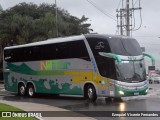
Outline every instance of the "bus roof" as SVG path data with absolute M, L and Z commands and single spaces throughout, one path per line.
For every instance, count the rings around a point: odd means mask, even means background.
M 46 40 L 38 42 L 35 42 L 27 44 L 13 46 L 5 47 L 4 50 L 7 49 L 21 48 L 24 47 L 36 46 L 41 45 L 55 43 L 60 43 L 69 41 L 73 41 L 85 39 L 84 35 L 79 35 L 75 36 L 65 37 L 53 38 Z
M 99 34 L 84 34 L 86 35 L 81 35 L 66 37 L 53 38 L 46 40 L 38 42 L 37 42 L 26 44 L 13 46 L 5 47 L 4 50 L 6 49 L 10 49 L 19 48 L 26 47 L 35 46 L 49 44 L 56 43 L 60 43 L 70 41 L 82 40 L 83 39 L 92 37 L 95 38 L 125 38 L 129 39 L 130 37 L 123 36 L 113 35 Z
M 102 34 L 86 34 L 85 37 L 88 38 L 118 38 L 129 39 L 133 39 L 133 38 L 126 36 L 116 35 Z

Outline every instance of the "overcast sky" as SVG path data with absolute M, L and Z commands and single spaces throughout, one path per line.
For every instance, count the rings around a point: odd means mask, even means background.
M 160 30 L 160 9 L 159 4 L 160 6 L 160 0 L 141 0 L 142 14 L 143 21 L 141 29 L 137 31 L 133 32 L 133 37 L 137 39 L 139 42 L 141 46 L 145 46 L 146 48 L 146 52 L 147 52 L 156 56 L 157 61 L 157 65 L 160 69 L 160 37 L 159 39 L 160 35 L 159 28 Z M 89 18 L 88 22 L 92 24 L 91 28 L 95 31 L 94 32 L 105 34 L 115 34 L 117 29 L 116 26 L 116 21 L 108 17 L 99 11 L 85 0 L 57 0 L 57 6 L 66 10 L 72 15 L 76 16 L 80 18 L 83 14 L 84 15 Z M 93 1 L 99 7 L 105 11 L 105 13 L 108 13 L 112 15 L 116 20 L 116 10 L 118 6 L 118 5 L 121 0 L 90 0 Z M 5 0 L 0 0 L 0 3 L 3 9 L 7 9 L 14 6 L 15 5 L 22 2 L 28 2 L 26 3 L 32 2 L 37 4 L 44 3 L 54 4 L 55 0 Z M 137 28 L 140 23 L 139 11 L 135 11 L 136 21 Z M 138 7 L 138 3 L 134 5 Z M 138 0 L 134 0 L 135 3 Z

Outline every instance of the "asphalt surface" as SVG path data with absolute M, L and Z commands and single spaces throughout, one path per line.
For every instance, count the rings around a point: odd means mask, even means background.
M 15 101 L 26 102 L 43 104 L 62 108 L 73 111 L 118 111 L 160 111 L 160 84 L 151 84 L 150 87 L 149 94 L 145 96 L 140 96 L 128 97 L 122 98 L 122 101 L 107 101 L 103 98 L 98 98 L 98 99 L 95 103 L 87 101 L 89 100 L 85 100 L 81 97 L 77 96 L 76 97 L 70 96 L 63 96 L 45 95 L 39 95 L 35 98 L 31 98 L 16 96 L 18 95 L 5 91 L 4 90 L 3 85 L 0 85 L 0 99 L 6 100 L 9 101 Z M 137 117 L 112 117 L 98 117 L 94 116 L 94 118 L 101 120 L 111 120 L 109 119 L 116 120 L 134 120 L 138 119 L 143 120 L 159 120 L 159 118 L 155 117 L 145 117 L 141 118 Z

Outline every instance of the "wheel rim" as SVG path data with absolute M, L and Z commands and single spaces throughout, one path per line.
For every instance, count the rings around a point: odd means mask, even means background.
M 33 96 L 34 93 L 33 88 L 29 88 L 29 92 L 28 90 L 29 96 Z
M 25 91 L 25 87 L 23 86 L 21 86 L 20 89 L 20 94 L 23 95 L 24 95 Z
M 88 91 L 88 95 L 89 99 L 92 99 L 93 97 L 93 92 L 92 88 L 89 88 Z

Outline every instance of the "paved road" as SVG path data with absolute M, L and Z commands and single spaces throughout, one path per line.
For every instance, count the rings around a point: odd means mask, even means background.
M 109 102 L 111 101 L 105 101 L 105 99 L 104 98 L 100 98 L 94 103 L 88 102 L 90 101 L 85 100 L 81 97 L 75 97 L 61 96 L 59 97 L 51 95 L 39 95 L 38 97 L 34 98 L 20 97 L 14 94 L 9 93 L 5 91 L 3 91 L 3 87 L 4 86 L 0 85 L 0 99 L 2 99 L 10 101 L 16 101 L 36 103 L 44 104 L 52 106 L 54 106 L 67 109 L 73 111 L 159 111 L 160 109 L 160 84 L 154 84 L 150 85 L 151 90 L 150 90 L 148 95 L 146 96 L 134 97 L 130 97 L 122 98 L 123 101 L 119 101 L 115 102 L 116 101 Z M 123 120 L 130 120 L 139 119 L 139 118 L 133 117 L 131 118 L 113 118 L 116 120 L 122 119 Z M 154 119 L 152 120 L 157 120 L 160 118 L 141 118 L 143 120 L 147 120 Z M 97 119 L 102 120 L 106 120 L 106 118 L 104 117 L 94 117 Z M 114 119 L 112 118 L 107 118 L 107 120 L 110 119 Z

